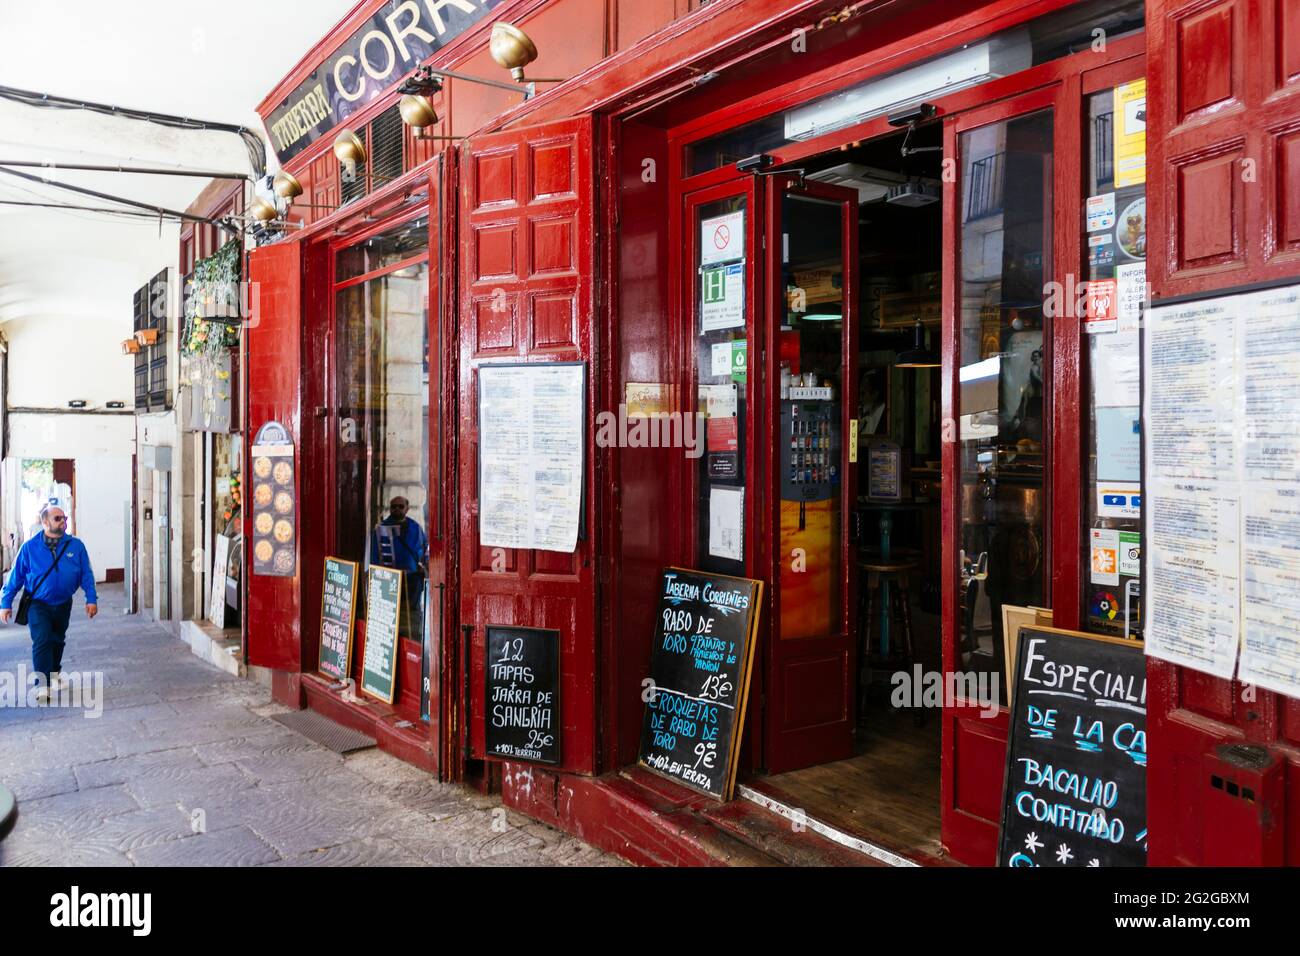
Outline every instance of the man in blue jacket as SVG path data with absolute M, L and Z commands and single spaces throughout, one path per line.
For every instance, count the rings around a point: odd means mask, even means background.
M 33 594 L 28 616 L 28 626 L 33 645 L 33 672 L 44 676 L 45 687 L 38 689 L 38 696 L 46 696 L 60 670 L 73 596 L 79 587 L 85 592 L 87 618 L 97 615 L 97 597 L 94 575 L 86 548 L 82 541 L 66 533 L 67 517 L 58 505 L 45 505 L 41 511 L 42 532 L 33 536 L 23 544 L 0 597 L 0 623 L 9 624 L 14 597 L 20 587 Z
M 406 593 L 400 630 L 405 637 L 418 639 L 417 622 L 422 621 L 425 568 L 424 564 L 427 539 L 424 530 L 418 522 L 408 516 L 409 500 L 401 495 L 391 498 L 390 511 L 372 531 L 370 547 L 370 564 L 402 570 Z

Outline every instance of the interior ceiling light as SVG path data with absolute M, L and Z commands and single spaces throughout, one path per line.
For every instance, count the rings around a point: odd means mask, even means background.
M 933 368 L 942 366 L 939 356 L 927 347 L 925 329 L 919 318 L 915 323 L 913 331 L 913 342 L 912 347 L 899 353 L 895 362 L 895 367 L 902 368 Z

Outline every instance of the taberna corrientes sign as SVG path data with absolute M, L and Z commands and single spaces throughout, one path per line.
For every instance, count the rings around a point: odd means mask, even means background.
M 289 160 L 426 61 L 430 56 L 476 24 L 504 0 L 391 0 L 348 38 L 281 102 L 266 120 L 273 146 L 281 164 Z

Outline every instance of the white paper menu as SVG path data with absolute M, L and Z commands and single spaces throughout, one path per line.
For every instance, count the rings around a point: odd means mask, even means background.
M 1143 507 L 1149 522 L 1145 554 L 1149 617 L 1145 630 L 1147 654 L 1215 675 L 1300 698 L 1300 287 L 1289 286 L 1148 309 L 1144 342 L 1144 457 L 1146 472 Z
M 581 364 L 543 364 L 535 365 L 484 365 L 479 367 L 479 534 L 481 546 L 573 552 L 576 546 L 581 514 L 584 464 L 584 395 L 585 367 Z

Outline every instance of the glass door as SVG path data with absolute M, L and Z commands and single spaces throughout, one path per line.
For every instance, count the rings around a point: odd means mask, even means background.
M 756 476 L 761 407 L 757 385 L 762 332 L 755 305 L 760 282 L 761 212 L 756 211 L 755 179 L 749 177 L 685 194 L 683 213 L 686 229 L 681 310 L 687 410 L 696 411 L 695 424 L 703 429 L 702 444 L 696 435 L 696 451 L 688 450 L 685 464 L 686 514 L 691 527 L 683 564 L 711 573 L 767 579 L 763 568 L 762 487 Z M 741 770 L 758 765 L 762 759 L 762 649 L 770 626 L 767 606 L 760 616 L 757 650 L 740 759 Z
M 765 396 L 772 409 L 763 434 L 764 460 L 771 469 L 767 488 L 771 503 L 769 531 L 773 619 L 768 657 L 765 766 L 773 774 L 848 757 L 853 753 L 855 678 L 854 602 L 848 597 L 855 570 L 849 532 L 856 491 L 851 454 L 857 405 L 852 370 L 856 365 L 858 195 L 854 190 L 779 176 L 767 180 L 767 331 Z

